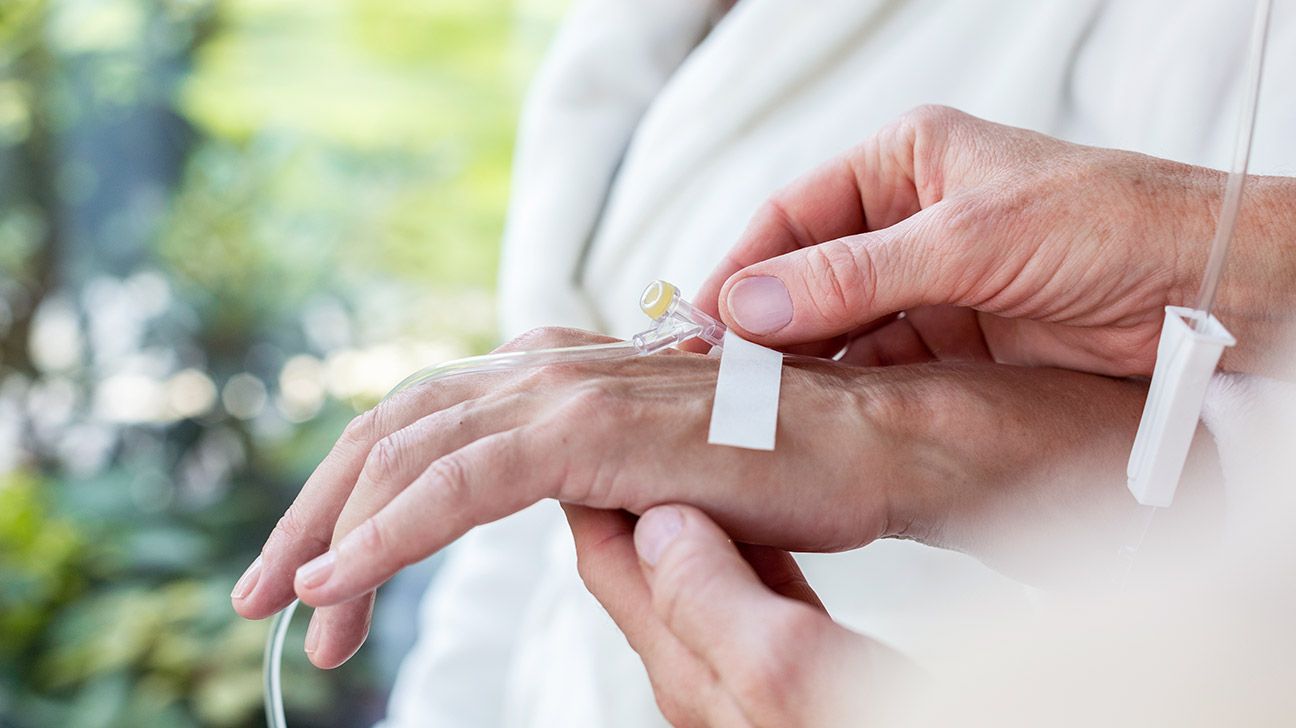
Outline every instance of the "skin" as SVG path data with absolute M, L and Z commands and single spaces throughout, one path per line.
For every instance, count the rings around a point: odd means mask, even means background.
M 695 299 L 747 338 L 765 345 L 814 354 L 832 353 L 853 339 L 860 363 L 899 363 L 932 359 L 987 359 L 1014 364 L 1055 366 L 1116 376 L 1151 375 L 1165 305 L 1194 306 L 1226 181 L 1223 173 L 1127 152 L 1074 145 L 1032 132 L 995 124 L 943 107 L 921 107 L 771 197 Z M 1296 317 L 1296 260 L 1287 241 L 1296 222 L 1296 179 L 1256 177 L 1249 181 L 1241 219 L 1214 312 L 1240 340 L 1221 362 L 1225 370 L 1290 376 L 1285 332 Z M 789 291 L 793 312 L 789 323 L 773 332 L 747 330 L 729 303 L 736 285 L 757 275 L 778 278 Z
M 1070 372 L 967 363 L 869 369 L 798 357 L 785 366 L 777 454 L 706 445 L 717 359 L 678 352 L 632 361 L 567 365 L 509 374 L 451 379 L 407 391 L 356 419 L 308 482 L 265 544 L 261 558 L 235 591 L 234 606 L 244 617 L 262 618 L 282 608 L 295 596 L 318 608 L 307 643 L 313 662 L 323 668 L 341 664 L 361 645 L 369 623 L 373 590 L 397 571 L 440 550 L 472 527 L 511 514 L 545 497 L 587 507 L 640 513 L 662 503 L 685 503 L 706 510 L 724 530 L 742 541 L 801 551 L 847 551 L 883 537 L 904 537 L 972 551 L 1015 568 L 999 551 L 1012 549 L 997 536 L 1005 522 L 1021 519 L 1060 531 L 1086 509 L 1110 515 L 1128 506 L 1119 473 L 1138 419 L 1142 386 Z M 508 348 L 523 349 L 598 342 L 605 338 L 567 330 L 542 330 L 512 343 Z M 1080 537 L 1066 548 L 1109 555 L 1113 542 L 1101 530 L 1071 527 Z M 1057 477 L 1067 463 L 1083 463 L 1088 477 L 1069 481 Z M 326 552 L 327 578 L 306 563 Z M 1107 487 L 1095 487 L 1094 462 L 1111 478 Z M 989 443 L 968 433 L 996 433 Z
M 582 579 L 611 615 L 646 665 L 659 707 L 672 725 L 735 728 L 858 725 L 871 709 L 867 697 L 887 681 L 915 675 L 915 668 L 887 647 L 834 623 L 787 551 L 736 544 L 702 512 L 689 506 L 667 505 L 651 509 L 637 520 L 626 514 L 564 505 L 574 537 Z

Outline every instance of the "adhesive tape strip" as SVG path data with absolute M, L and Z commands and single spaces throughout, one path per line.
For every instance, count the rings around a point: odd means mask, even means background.
M 711 444 L 770 451 L 774 450 L 777 422 L 783 356 L 780 352 L 746 341 L 731 331 L 726 332 L 716 388 L 708 441 Z

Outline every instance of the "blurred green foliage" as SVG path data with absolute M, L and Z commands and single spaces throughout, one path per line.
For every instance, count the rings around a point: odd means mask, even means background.
M 267 625 L 238 620 L 228 605 L 228 590 L 347 418 L 411 362 L 389 360 L 402 341 L 451 355 L 483 349 L 493 338 L 490 305 L 520 91 L 563 0 L 0 0 L 0 727 L 259 726 L 261 653 Z M 364 658 L 334 674 L 314 671 L 294 649 L 285 668 L 293 725 L 338 726 L 371 720 L 381 712 L 383 692 Z
M 48 622 L 54 607 L 76 596 L 80 589 L 78 570 L 86 544 L 69 521 L 50 516 L 37 490 L 39 484 L 33 476 L 20 472 L 12 472 L 0 477 L 0 571 L 6 578 L 0 585 L 0 633 L 7 637 L 0 645 L 0 655 L 10 660 L 23 653 Z
M 371 2 L 334 2 L 234 0 L 220 6 L 227 31 L 205 43 L 195 56 L 203 72 L 190 78 L 180 91 L 180 108 L 210 137 L 236 144 L 206 151 L 219 159 L 192 169 L 181 204 L 192 206 L 180 219 L 245 225 L 241 233 L 218 237 L 245 248 L 197 251 L 194 244 L 211 230 L 178 231 L 167 251 L 173 260 L 195 255 L 262 255 L 256 262 L 311 274 L 340 268 L 350 276 L 395 275 L 446 285 L 490 285 L 496 267 L 501 205 L 506 198 L 517 92 L 509 60 L 510 5 L 462 0 Z M 274 217 L 260 220 L 238 213 L 254 206 Z M 205 259 L 196 259 L 187 267 L 204 268 Z

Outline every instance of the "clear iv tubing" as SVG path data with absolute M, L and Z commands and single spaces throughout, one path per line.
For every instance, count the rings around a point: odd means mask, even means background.
M 1239 115 L 1238 135 L 1236 139 L 1233 163 L 1227 183 L 1219 221 L 1195 309 L 1202 314 L 1194 321 L 1194 330 L 1202 332 L 1207 326 L 1229 249 L 1235 232 L 1251 156 L 1272 11 L 1272 0 L 1258 0 L 1255 15 L 1246 87 Z
M 626 340 L 599 344 L 513 352 L 503 352 L 456 360 L 428 367 L 408 377 L 389 392 L 384 400 L 410 388 L 453 376 L 507 371 L 556 364 L 624 359 L 650 355 L 693 339 L 699 339 L 716 347 L 722 346 L 725 326 L 696 308 L 682 297 L 677 287 L 663 281 L 653 281 L 641 296 L 640 307 L 654 322 L 653 327 Z M 299 601 L 294 601 L 272 619 L 263 664 L 266 721 L 269 728 L 286 728 L 282 691 L 281 660 L 288 628 Z
M 1250 46 L 1250 55 L 1246 76 L 1247 84 L 1240 108 L 1233 163 L 1227 182 L 1219 220 L 1201 285 L 1195 310 L 1200 313 L 1193 322 L 1193 331 L 1204 332 L 1208 326 L 1218 287 L 1231 243 L 1235 234 L 1242 199 L 1246 184 L 1254 138 L 1273 4 L 1272 0 L 1257 0 Z M 1136 557 L 1147 537 L 1158 508 L 1151 506 L 1141 506 L 1138 531 L 1134 539 L 1120 550 L 1121 566 L 1117 575 L 1117 584 L 1123 587 L 1131 574 Z

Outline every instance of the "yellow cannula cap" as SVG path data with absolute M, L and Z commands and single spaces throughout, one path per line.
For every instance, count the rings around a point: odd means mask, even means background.
M 641 297 L 640 304 L 641 308 L 646 315 L 655 320 L 659 319 L 666 314 L 674 300 L 679 294 L 678 288 L 667 282 L 660 280 L 655 280 L 647 286 Z

